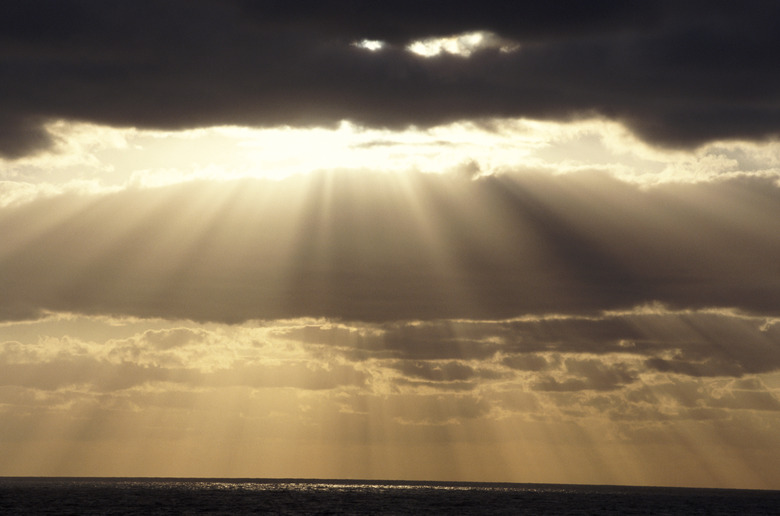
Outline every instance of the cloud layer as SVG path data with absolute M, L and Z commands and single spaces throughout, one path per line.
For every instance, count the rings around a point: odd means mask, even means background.
M 61 474 L 206 474 L 281 475 L 286 464 L 314 442 L 323 444 L 337 456 L 348 456 L 350 468 L 327 465 L 331 475 L 387 475 L 388 468 L 399 467 L 397 474 L 441 478 L 466 475 L 481 461 L 490 462 L 494 478 L 571 481 L 763 486 L 776 487 L 777 425 L 780 415 L 778 372 L 780 368 L 778 321 L 724 311 L 672 311 L 655 304 L 625 312 L 604 313 L 594 317 L 550 316 L 498 321 L 443 320 L 426 322 L 348 323 L 308 319 L 229 325 L 64 316 L 55 316 L 36 323 L 4 323 L 0 328 L 15 340 L 0 339 L 0 448 L 4 450 L 3 473 L 44 470 Z M 514 471 L 503 462 L 530 454 L 543 466 Z M 476 453 L 465 470 L 454 468 L 445 455 Z M 319 459 L 309 454 L 291 474 L 311 474 Z M 416 447 L 443 451 L 443 456 L 408 461 Z M 609 471 L 615 460 L 609 449 L 633 465 L 629 470 Z M 366 453 L 372 448 L 392 455 L 376 465 Z M 589 469 L 578 461 L 582 453 L 606 463 Z M 25 464 L 42 445 L 48 451 L 44 461 Z M 144 467 L 115 451 L 134 448 Z M 216 441 L 220 452 L 215 457 L 193 451 L 213 448 Z M 669 477 L 669 466 L 685 468 L 679 477 Z M 727 450 L 709 462 L 713 448 Z M 567 474 L 550 472 L 560 465 Z M 394 465 L 397 453 L 405 466 Z M 66 460 L 78 450 L 79 460 Z
M 657 144 L 688 147 L 716 139 L 747 139 L 775 137 L 780 127 L 777 93 L 780 89 L 774 51 L 780 44 L 776 22 L 780 7 L 772 1 L 726 2 L 565 2 L 547 6 L 522 2 L 393 2 L 374 7 L 351 1 L 286 3 L 276 2 L 148 1 L 144 2 L 44 1 L 4 3 L 0 17 L 0 154 L 16 158 L 50 146 L 53 138 L 42 128 L 45 121 L 64 118 L 117 126 L 175 129 L 224 124 L 255 125 L 332 125 L 344 119 L 381 127 L 429 126 L 464 119 L 523 117 L 558 120 L 598 115 L 625 123 L 644 139 Z M 465 58 L 446 54 L 427 59 L 408 52 L 403 46 L 414 40 L 475 30 L 490 31 L 519 45 L 516 51 L 483 50 Z M 367 37 L 391 43 L 375 53 L 351 44 Z

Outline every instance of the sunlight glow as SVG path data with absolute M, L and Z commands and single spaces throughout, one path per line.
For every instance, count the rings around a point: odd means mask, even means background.
M 500 37 L 492 32 L 484 31 L 475 31 L 446 37 L 430 38 L 412 42 L 406 48 L 411 52 L 426 58 L 434 57 L 444 53 L 467 58 L 477 51 L 485 49 L 497 49 L 502 52 L 514 52 L 520 48 L 519 44 Z
M 465 173 L 473 177 L 520 170 L 539 171 L 556 174 L 598 170 L 625 181 L 650 186 L 671 182 L 691 183 L 735 176 L 753 175 L 780 178 L 780 148 L 775 143 L 715 142 L 690 152 L 653 148 L 638 140 L 622 125 L 596 118 L 564 123 L 509 118 L 453 123 L 424 129 L 411 127 L 404 130 L 370 129 L 345 120 L 336 129 L 280 127 L 263 129 L 233 126 L 222 126 L 172 132 L 108 127 L 82 123 L 53 122 L 47 128 L 58 144 L 47 152 L 17 160 L 0 160 L 0 207 L 23 204 L 37 198 L 54 196 L 65 192 L 81 194 L 105 193 L 130 188 L 151 188 L 197 180 L 227 181 L 242 178 L 278 179 L 325 170 L 368 170 L 379 172 Z
M 386 46 L 385 42 L 378 40 L 372 40 L 364 39 L 353 43 L 353 46 L 373 52 L 378 51 L 382 49 Z

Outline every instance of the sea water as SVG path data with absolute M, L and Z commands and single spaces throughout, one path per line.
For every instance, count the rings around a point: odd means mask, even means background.
M 780 514 L 780 491 L 607 486 L 484 483 L 321 480 L 245 479 L 59 478 L 0 478 L 0 514 L 99 514 L 103 515 L 120 514 L 404 514 L 542 514 L 571 515 L 575 514 L 754 515 Z

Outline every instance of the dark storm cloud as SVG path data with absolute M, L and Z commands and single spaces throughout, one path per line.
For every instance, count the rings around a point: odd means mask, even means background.
M 44 310 L 227 322 L 308 316 L 370 321 L 450 319 L 503 319 L 525 314 L 564 313 L 592 314 L 658 301 L 674 308 L 734 307 L 753 314 L 780 314 L 780 189 L 771 179 L 741 178 L 709 184 L 661 186 L 646 190 L 605 176 L 589 174 L 554 176 L 521 174 L 470 180 L 458 177 L 412 174 L 400 182 L 397 176 L 358 172 L 316 175 L 277 182 L 248 180 L 231 183 L 193 183 L 151 190 L 131 190 L 99 196 L 65 195 L 0 210 L 0 316 L 6 320 L 38 317 Z M 452 329 L 406 329 L 413 336 L 439 346 Z M 577 332 L 602 347 L 604 327 L 581 322 Z M 461 342 L 476 355 L 491 352 L 495 342 Z
M 88 1 L 8 1 L 0 10 L 0 154 L 16 158 L 52 144 L 41 124 L 49 119 L 64 118 L 120 126 L 174 129 L 220 124 L 275 125 L 328 125 L 346 119 L 373 126 L 402 127 L 411 124 L 426 126 L 467 118 L 514 116 L 563 120 L 579 116 L 600 115 L 623 122 L 650 142 L 685 147 L 720 138 L 763 138 L 778 135 L 780 79 L 774 51 L 780 46 L 780 4 L 769 1 L 727 2 L 384 2 L 380 4 L 351 1 L 316 2 Z M 480 51 L 465 59 L 452 55 L 425 60 L 402 49 L 410 40 L 471 30 L 489 30 L 521 44 L 517 52 Z M 396 43 L 375 54 L 349 45 L 360 38 L 374 38 Z

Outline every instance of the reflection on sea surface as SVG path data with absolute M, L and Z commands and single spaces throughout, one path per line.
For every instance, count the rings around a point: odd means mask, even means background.
M 82 514 L 244 514 L 263 513 L 286 514 L 336 513 L 345 514 L 418 514 L 422 513 L 495 514 L 703 514 L 770 514 L 780 506 L 780 491 L 669 488 L 651 487 L 440 482 L 266 479 L 173 479 L 131 478 L 14 478 L 0 478 L 0 514 L 60 514 L 66 512 Z

